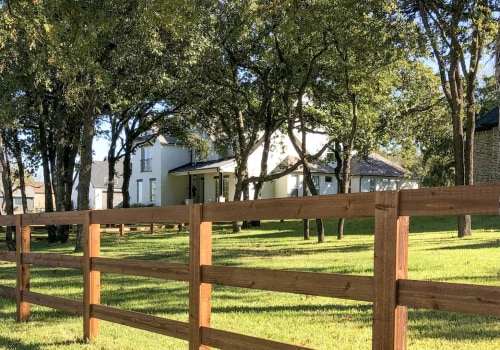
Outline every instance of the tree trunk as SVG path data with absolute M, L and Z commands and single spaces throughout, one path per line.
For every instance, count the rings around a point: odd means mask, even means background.
M 19 140 L 17 130 L 12 135 L 12 150 L 18 167 L 19 177 L 19 188 L 21 192 L 21 197 L 22 203 L 23 213 L 28 213 L 28 208 L 26 192 L 25 174 L 25 170 L 24 163 L 22 158 L 22 154 L 21 145 Z
M 304 240 L 309 240 L 310 238 L 310 223 L 309 219 L 303 219 L 303 234 Z
M 67 124 L 67 125 L 56 145 L 56 156 L 51 159 L 52 179 L 54 186 L 57 211 L 70 211 L 74 209 L 74 205 L 71 198 L 73 183 L 73 173 L 75 165 L 75 161 L 81 134 L 79 126 L 73 125 L 77 122 Z M 57 240 L 61 243 L 67 243 L 69 236 L 69 225 L 59 225 L 57 228 Z
M 50 165 L 50 157 L 51 159 L 49 148 L 52 147 L 53 143 L 52 137 L 48 137 L 46 132 L 45 125 L 42 121 L 39 126 L 40 143 L 40 147 L 42 159 L 42 164 L 44 181 L 45 205 L 45 212 L 54 212 L 53 194 Z M 48 237 L 48 242 L 53 243 L 57 242 L 57 229 L 55 225 L 48 225 L 46 226 Z
M 14 211 L 13 206 L 13 198 L 11 178 L 11 174 L 10 165 L 8 159 L 8 155 L 5 153 L 3 139 L 3 135 L 0 135 L 0 162 L 2 169 L 2 183 L 4 191 L 4 198 L 5 210 L 7 215 L 13 215 Z M 8 226 L 6 229 L 6 241 L 7 247 L 9 251 L 16 251 L 15 235 L 12 227 Z
M 107 158 L 108 164 L 108 174 L 107 195 L 107 199 L 106 208 L 110 209 L 114 208 L 114 190 L 116 185 L 114 180 L 116 173 L 116 164 L 118 160 L 116 153 L 116 144 L 119 138 L 120 132 L 124 129 L 119 125 L 124 125 L 115 120 L 116 119 L 111 118 L 111 134 L 110 147 Z
M 309 240 L 310 238 L 310 223 L 309 219 L 303 219 L 303 236 L 304 240 Z M 303 164 L 303 173 L 302 190 L 303 188 L 302 194 L 304 197 L 308 195 L 307 191 L 306 174 L 305 175 L 306 164 Z
M 335 148 L 334 152 L 336 163 L 334 170 L 334 174 L 338 184 L 337 193 L 344 193 L 345 189 L 344 182 L 344 177 L 342 171 L 344 167 L 343 162 L 341 155 L 341 149 L 340 142 L 337 141 L 335 144 Z M 343 238 L 344 234 L 344 222 L 345 222 L 344 218 L 339 218 L 337 224 L 337 239 L 339 240 Z
M 497 36 L 496 35 L 495 51 L 495 75 L 496 81 L 497 101 L 499 105 L 500 103 L 500 16 L 498 19 Z
M 241 149 L 239 159 L 237 159 L 237 163 L 235 171 L 236 183 L 235 188 L 235 192 L 233 198 L 234 201 L 241 201 L 242 196 L 244 200 L 249 200 L 249 194 L 248 183 L 244 181 L 248 178 L 248 160 L 249 152 L 245 152 L 245 154 L 241 154 Z M 242 227 L 247 228 L 252 225 L 247 222 L 243 222 L 241 226 L 239 222 L 233 222 L 233 233 L 240 232 Z
M 464 132 L 463 118 L 462 114 L 463 110 L 463 97 L 462 79 L 459 72 L 458 63 L 455 63 L 450 70 L 450 82 L 452 97 L 450 104 L 452 111 L 453 137 L 454 152 L 455 172 L 455 186 L 465 185 L 466 170 L 465 155 Z M 458 237 L 462 237 L 470 235 L 470 216 L 466 215 L 458 216 Z
M 125 147 L 125 151 L 123 165 L 123 175 L 122 194 L 123 198 L 122 207 L 125 208 L 130 208 L 130 197 L 129 188 L 130 180 L 132 172 L 131 165 L 131 158 L 132 146 L 130 142 L 126 142 Z
M 89 101 L 87 112 L 83 117 L 83 126 L 80 159 L 80 166 L 77 207 L 78 210 L 89 210 L 89 192 L 91 176 L 92 160 L 92 145 L 94 134 L 94 125 L 93 106 Z M 80 224 L 78 227 L 75 248 L 75 252 L 79 252 L 83 251 L 83 231 Z
M 111 146 L 110 150 L 108 153 L 108 172 L 107 195 L 107 199 L 106 208 L 109 209 L 113 209 L 114 205 L 114 196 L 115 180 L 114 182 L 116 171 L 116 159 L 114 155 L 114 146 Z
M 303 178 L 304 176 L 303 185 L 305 195 L 307 195 L 307 190 L 308 188 L 312 196 L 318 196 L 318 191 L 315 186 L 312 180 L 312 174 L 310 170 L 309 163 L 306 159 L 304 159 L 303 170 Z M 317 231 L 318 243 L 323 243 L 325 239 L 325 234 L 324 230 L 323 219 L 315 219 Z

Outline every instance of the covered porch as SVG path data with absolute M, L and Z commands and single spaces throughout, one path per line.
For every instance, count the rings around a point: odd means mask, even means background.
M 187 177 L 187 185 L 184 202 L 185 204 L 198 203 L 206 203 L 223 202 L 231 200 L 234 196 L 235 181 L 234 174 L 236 164 L 234 158 L 191 163 L 173 169 L 169 171 L 169 176 L 178 176 Z

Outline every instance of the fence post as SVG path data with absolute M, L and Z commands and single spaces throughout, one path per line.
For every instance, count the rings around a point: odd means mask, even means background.
M 374 279 L 375 283 L 374 290 L 373 317 L 372 349 L 376 350 L 397 349 L 407 349 L 407 307 L 397 306 L 397 280 L 407 278 L 408 270 L 408 247 L 409 217 L 399 215 L 399 191 L 381 191 L 376 193 L 375 206 L 375 232 L 374 255 Z
M 16 293 L 17 315 L 17 322 L 27 322 L 30 314 L 30 304 L 23 300 L 23 292 L 29 290 L 30 286 L 30 264 L 23 264 L 23 254 L 30 252 L 30 226 L 23 226 L 22 221 L 22 215 L 17 215 L 16 220 L 16 252 L 17 250 L 16 259 Z
M 201 283 L 201 269 L 203 265 L 211 265 L 212 261 L 212 222 L 202 222 L 202 214 L 203 206 L 200 204 L 192 204 L 190 207 L 190 219 L 189 223 L 190 233 L 190 269 L 189 292 L 189 350 L 209 349 L 209 346 L 203 346 L 201 340 L 201 327 L 210 327 L 211 307 L 210 299 L 211 297 L 211 284 Z
M 86 339 L 95 339 L 99 334 L 99 327 L 100 323 L 98 318 L 92 317 L 92 304 L 100 304 L 100 271 L 96 271 L 92 269 L 92 258 L 100 256 L 100 225 L 92 222 L 92 211 L 82 211 L 83 219 L 83 279 L 84 287 L 83 300 L 84 298 L 83 307 L 84 337 Z

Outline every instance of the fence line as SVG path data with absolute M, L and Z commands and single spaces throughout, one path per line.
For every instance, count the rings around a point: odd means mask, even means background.
M 84 337 L 90 339 L 98 337 L 101 319 L 189 341 L 189 349 L 208 349 L 214 347 L 225 349 L 306 349 L 301 347 L 248 336 L 211 328 L 211 285 L 220 285 L 366 301 L 373 303 L 372 349 L 407 349 L 407 307 L 413 307 L 478 314 L 500 317 L 500 287 L 493 286 L 408 280 L 408 251 L 409 217 L 416 216 L 474 214 L 499 214 L 500 185 L 475 186 L 393 191 L 295 198 L 148 208 L 29 214 L 0 217 L 0 225 L 16 226 L 17 252 L 0 252 L 0 260 L 16 263 L 16 288 L 0 286 L 0 295 L 16 299 L 18 322 L 28 321 L 31 303 L 82 315 Z M 363 276 L 230 267 L 212 265 L 212 222 L 219 221 L 317 218 L 331 218 L 348 217 L 375 217 L 374 276 Z M 190 264 L 183 264 L 100 257 L 100 224 L 150 223 L 165 222 L 190 223 Z M 100 272 L 124 274 L 189 282 L 189 322 L 181 322 L 100 305 Z M 84 257 L 30 252 L 30 225 L 43 225 L 83 224 L 84 242 Z M 81 302 L 29 291 L 30 265 L 56 266 L 83 270 L 83 298 Z

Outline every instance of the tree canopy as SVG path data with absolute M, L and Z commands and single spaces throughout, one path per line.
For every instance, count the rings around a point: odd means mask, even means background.
M 206 147 L 194 134 L 209 135 L 219 153 L 232 152 L 237 163 L 235 200 L 248 199 L 252 185 L 258 200 L 264 182 L 303 166 L 305 190 L 315 194 L 315 187 L 307 167 L 329 149 L 334 152 L 341 192 L 348 192 L 349 164 L 354 152 L 363 157 L 380 148 L 423 172 L 425 184 L 447 185 L 452 175 L 456 184 L 472 184 L 474 122 L 478 111 L 478 99 L 483 106 L 491 106 L 490 86 L 493 80 L 486 77 L 482 89 L 477 89 L 481 59 L 492 46 L 498 28 L 491 1 L 343 0 L 228 1 L 202 0 L 192 2 L 156 0 L 96 1 L 43 0 L 27 1 L 0 1 L 0 116 L 3 145 L 23 154 L 18 159 L 32 162 L 28 169 L 42 164 L 47 193 L 46 210 L 87 209 L 92 153 L 92 141 L 96 134 L 106 132 L 111 144 L 109 178 L 113 178 L 114 164 L 122 156 L 128 163 L 140 134 L 151 130 L 176 136 L 199 149 Z M 267 165 L 269 150 L 276 146 L 271 135 L 278 131 L 288 137 L 300 160 L 279 174 L 268 174 Z M 260 175 L 250 177 L 247 165 L 248 157 L 259 141 L 263 144 Z M 318 132 L 326 139 L 318 153 L 309 152 L 306 135 Z M 71 195 L 75 172 L 79 177 L 79 201 L 72 204 Z M 67 241 L 67 229 L 48 233 L 51 241 Z M 432 58 L 436 72 L 425 66 Z M 25 139 L 25 147 L 17 149 L 16 142 Z M 109 130 L 99 129 L 105 121 Z M 54 189 L 55 203 L 49 195 Z M 126 180 L 123 190 L 128 193 Z

